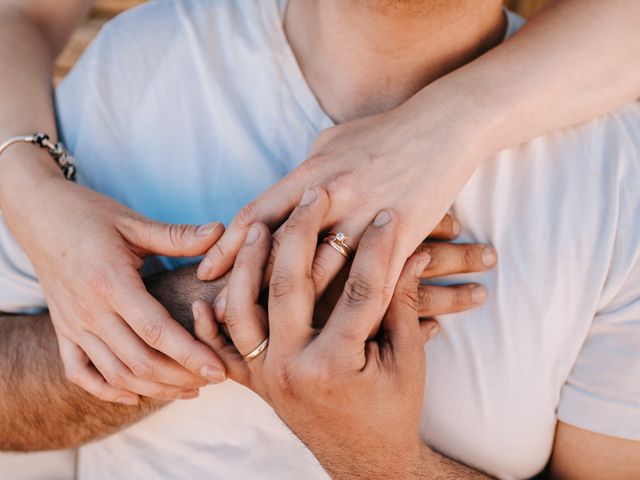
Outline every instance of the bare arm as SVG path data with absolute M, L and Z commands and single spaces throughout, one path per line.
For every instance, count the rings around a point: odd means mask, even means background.
M 580 123 L 630 103 L 640 95 L 640 3 L 635 0 L 553 0 L 535 15 L 518 34 L 473 62 L 433 83 L 407 103 L 420 107 L 421 102 L 430 107 L 425 115 L 433 115 L 433 106 L 441 103 L 443 109 L 453 109 L 472 135 L 472 140 L 482 139 L 482 155 L 473 155 L 477 162 L 503 149 L 531 139 L 546 132 Z
M 53 63 L 67 42 L 74 29 L 87 13 L 93 1 L 86 0 L 0 0 L 0 71 L 5 72 L 0 77 L 0 141 L 12 136 L 43 130 L 53 136 L 57 133 L 53 111 L 51 74 Z M 2 170 L 7 162 L 24 164 L 16 172 L 24 172 L 29 176 L 59 174 L 46 154 L 33 154 L 33 149 L 18 147 L 3 155 Z M 10 183 L 17 183 L 15 176 Z
M 142 399 L 137 406 L 126 406 L 102 401 L 66 380 L 51 322 L 48 315 L 40 315 L 32 317 L 0 316 L 0 393 L 0 451 L 31 451 L 69 448 L 105 436 L 135 422 L 162 406 L 164 402 Z M 191 304 L 199 298 L 211 302 L 223 285 L 223 281 L 205 284 L 196 280 L 194 268 L 190 267 L 149 278 L 146 283 L 151 293 L 189 330 L 193 331 Z
M 582 480 L 611 479 L 623 479 L 640 478 L 640 442 L 598 434 L 575 427 L 559 421 L 556 435 L 551 464 L 551 471 L 553 479 L 569 480 L 578 479 Z

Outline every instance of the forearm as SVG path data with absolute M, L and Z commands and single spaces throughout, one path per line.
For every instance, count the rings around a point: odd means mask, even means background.
M 127 406 L 103 402 L 66 380 L 58 352 L 55 334 L 48 315 L 40 315 L 31 317 L 11 316 L 0 317 L 0 414 L 0 450 L 21 451 L 47 450 L 73 447 L 109 434 L 135 422 L 162 406 L 162 402 L 142 399 L 137 406 Z M 151 293 L 163 303 L 173 316 L 192 332 L 193 326 L 190 304 L 198 298 L 211 302 L 222 286 L 219 282 L 205 284 L 196 280 L 194 268 L 190 267 L 149 278 L 146 282 Z
M 533 17 L 519 33 L 471 63 L 433 83 L 407 103 L 415 111 L 425 111 L 424 115 L 432 115 L 434 111 L 445 109 L 447 115 L 462 127 L 453 131 L 469 144 L 471 162 L 477 162 L 503 149 L 531 139 L 546 132 L 576 124 L 611 111 L 632 101 L 640 95 L 640 3 L 635 0 L 555 0 Z
M 60 2 L 48 2 L 41 0 L 0 0 L 0 71 L 4 73 L 0 77 L 0 143 L 12 136 L 29 134 L 38 131 L 46 132 L 55 139 L 56 129 L 52 99 L 52 84 L 51 75 L 53 62 L 66 42 L 74 27 L 86 12 L 91 2 L 83 0 L 64 0 Z M 14 146 L 5 152 L 0 159 L 0 209 L 4 199 L 27 181 L 36 181 L 43 176 L 60 175 L 49 156 L 30 146 Z M 11 168 L 12 175 L 6 175 L 7 168 Z
M 485 474 L 454 461 L 432 450 L 425 446 L 422 452 L 419 469 L 413 477 L 417 479 L 442 480 L 475 479 L 479 480 L 492 478 Z

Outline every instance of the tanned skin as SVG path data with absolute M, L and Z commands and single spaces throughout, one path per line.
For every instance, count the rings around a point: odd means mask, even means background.
M 66 380 L 53 327 L 48 314 L 32 316 L 12 316 L 4 314 L 0 318 L 0 451 L 18 451 L 23 452 L 71 448 L 106 436 L 134 423 L 168 403 L 142 397 L 135 407 L 102 401 Z M 145 281 L 147 288 L 184 327 L 193 333 L 192 303 L 199 298 L 210 303 L 227 282 L 223 279 L 205 284 L 197 280 L 194 267 L 187 267 L 174 271 L 155 275 Z

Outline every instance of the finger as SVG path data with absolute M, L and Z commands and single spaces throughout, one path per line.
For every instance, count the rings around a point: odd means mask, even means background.
M 296 182 L 297 175 L 292 172 L 262 195 L 256 200 L 243 207 L 234 218 L 222 236 L 207 253 L 199 266 L 197 273 L 198 278 L 205 281 L 212 280 L 227 272 L 233 264 L 236 256 L 242 245 L 251 225 L 258 222 L 266 224 L 272 230 L 283 221 L 295 207 L 302 195 L 304 187 L 300 182 Z
M 427 318 L 429 319 L 420 319 L 420 329 L 422 336 L 423 343 L 427 343 L 438 335 L 440 331 L 440 326 L 436 319 Z
M 69 381 L 101 400 L 114 403 L 120 403 L 126 405 L 137 405 L 139 400 L 139 396 L 123 389 L 115 388 L 107 383 L 103 376 L 92 366 L 88 357 L 83 350 L 66 337 L 58 337 L 58 342 L 60 354 L 64 367 L 66 376 Z
M 452 215 L 448 213 L 443 218 L 431 233 L 429 234 L 428 239 L 432 240 L 447 241 L 451 241 L 457 238 L 461 232 L 461 225 Z
M 419 313 L 421 317 L 427 317 L 464 312 L 481 306 L 486 302 L 487 296 L 487 291 L 484 286 L 477 284 L 463 284 L 465 285 L 443 286 L 421 285 L 418 290 L 418 303 Z
M 201 255 L 207 251 L 222 235 L 224 231 L 223 223 L 215 222 L 200 226 L 181 224 L 168 224 L 135 217 L 129 219 L 120 226 L 119 230 L 126 240 L 134 246 L 142 250 L 142 253 L 151 253 L 176 257 Z
M 406 263 L 396 286 L 391 300 L 382 322 L 382 327 L 386 341 L 383 345 L 385 348 L 383 353 L 392 353 L 385 359 L 390 360 L 399 365 L 421 361 L 423 345 L 418 312 L 418 293 L 419 277 L 428 259 L 423 253 L 411 257 Z
M 233 344 L 228 342 L 225 336 L 220 329 L 213 310 L 206 302 L 199 300 L 193 303 L 194 326 L 196 338 L 211 348 L 221 359 L 224 363 L 228 377 L 238 383 L 245 385 L 249 385 L 249 372 L 247 364 Z
M 374 221 L 365 232 L 361 240 L 343 292 L 324 329 L 318 339 L 332 346 L 332 350 L 352 356 L 361 368 L 364 363 L 364 344 L 371 333 L 377 329 L 391 297 L 395 281 L 390 275 L 391 254 L 393 250 L 396 236 L 398 220 L 392 212 L 386 210 L 379 213 Z
M 114 387 L 130 391 L 143 396 L 160 400 L 187 399 L 198 397 L 198 389 L 186 389 L 140 379 L 134 376 L 131 372 L 113 353 L 105 343 L 96 336 L 88 332 L 82 338 L 82 347 L 89 357 L 95 367 L 109 384 Z
M 268 335 L 266 313 L 259 303 L 259 297 L 261 289 L 265 263 L 268 256 L 270 245 L 270 233 L 268 227 L 262 224 L 255 224 L 249 230 L 244 244 L 239 252 L 229 281 L 225 321 L 231 338 L 238 351 L 243 355 L 247 355 L 262 343 Z
M 214 383 L 222 382 L 224 368 L 221 362 L 211 350 L 196 340 L 190 333 L 171 317 L 167 310 L 152 296 L 147 291 L 138 275 L 131 277 L 129 284 L 123 283 L 113 299 L 113 305 L 133 330 L 147 345 L 169 357 L 194 375 L 203 377 Z M 142 366 L 140 375 L 135 369 L 136 375 L 142 378 L 171 384 L 182 385 L 189 377 L 174 365 L 169 371 L 166 361 L 165 366 L 161 369 L 147 363 Z M 106 342 L 113 350 L 118 347 L 122 349 L 122 345 Z M 104 339 L 107 333 L 94 332 Z M 139 348 L 129 352 L 140 352 Z M 129 347 L 134 348 L 133 344 L 129 341 Z M 167 377 L 171 374 L 179 377 Z M 131 336 L 123 335 L 130 340 Z
M 272 347 L 288 351 L 299 349 L 313 334 L 312 322 L 315 299 L 315 290 L 312 278 L 312 265 L 316 250 L 319 231 L 329 208 L 329 197 L 323 188 L 315 188 L 306 190 L 297 208 L 292 212 L 283 231 L 280 247 L 280 254 L 276 257 L 270 282 L 269 297 L 269 322 Z
M 492 268 L 496 265 L 497 257 L 496 251 L 493 247 L 480 244 L 463 244 L 443 243 L 425 242 L 419 246 L 416 252 L 428 254 L 431 260 L 422 275 L 423 279 L 463 273 L 470 273 L 483 272 Z
M 320 298 L 326 291 L 329 285 L 350 260 L 343 255 L 333 246 L 329 243 L 323 241 L 318 246 L 313 263 L 312 277 L 314 281 L 316 292 L 316 300 Z M 333 227 L 332 231 L 335 233 L 341 232 L 347 234 L 349 237 L 345 242 L 351 249 L 354 252 L 363 233 L 371 222 L 371 218 L 367 218 L 362 222 L 352 222 L 339 224 Z
M 113 352 L 130 370 L 137 377 L 144 380 L 166 384 L 188 389 L 202 387 L 207 381 L 200 375 L 196 375 L 172 359 L 167 357 L 148 345 L 117 315 L 103 314 L 98 322 L 91 330 L 96 336 L 103 340 Z M 212 375 L 206 379 L 213 383 L 222 381 L 224 368 L 220 360 L 216 358 L 217 377 L 214 382 Z M 207 347 L 198 343 L 202 349 Z

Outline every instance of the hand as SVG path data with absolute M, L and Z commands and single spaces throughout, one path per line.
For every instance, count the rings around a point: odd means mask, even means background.
M 430 112 L 429 121 L 418 121 L 418 113 L 404 106 L 389 112 L 364 118 L 328 129 L 318 137 L 307 160 L 284 179 L 239 212 L 220 239 L 208 253 L 197 272 L 200 279 L 211 280 L 223 274 L 230 268 L 251 224 L 258 222 L 265 223 L 274 231 L 274 256 L 279 250 L 280 239 L 285 228 L 287 218 L 307 188 L 320 186 L 329 193 L 330 206 L 321 224 L 320 231 L 344 232 L 350 236 L 349 242 L 352 249 L 357 247 L 361 234 L 377 213 L 385 207 L 395 210 L 403 227 L 399 232 L 391 263 L 390 274 L 396 280 L 407 258 L 436 225 L 451 205 L 457 193 L 476 166 L 467 160 L 475 147 L 471 136 L 445 115 L 441 114 L 442 108 Z M 319 296 L 347 261 L 327 244 L 319 244 L 312 274 Z M 472 152 L 481 158 L 482 152 Z
M 448 213 L 424 242 L 416 249 L 415 253 L 425 253 L 428 260 L 427 266 L 421 276 L 422 281 L 450 275 L 484 272 L 494 267 L 497 259 L 495 249 L 491 246 L 479 244 L 461 244 L 449 243 L 457 238 L 460 232 L 460 224 Z M 486 299 L 487 291 L 482 285 L 475 283 L 457 285 L 443 286 L 424 284 L 418 286 L 419 306 L 419 313 L 422 318 L 462 312 L 482 305 Z M 349 271 L 344 267 L 316 304 L 314 312 L 314 326 L 322 328 L 342 293 Z M 218 296 L 214 305 L 215 318 L 224 328 L 227 288 L 225 287 Z M 266 287 L 271 274 L 275 258 L 271 254 L 265 268 Z M 431 328 L 433 334 L 437 333 L 438 327 L 434 319 Z
M 37 188 L 13 202 L 6 201 L 3 205 L 7 223 L 31 259 L 45 293 L 66 373 L 70 380 L 105 401 L 135 404 L 139 395 L 160 399 L 189 398 L 196 396 L 198 388 L 211 380 L 222 381 L 224 366 L 211 350 L 196 340 L 170 316 L 168 312 L 147 292 L 138 271 L 142 266 L 144 257 L 151 254 L 186 256 L 201 254 L 221 235 L 223 228 L 219 223 L 199 227 L 187 225 L 166 225 L 148 220 L 113 200 L 95 192 L 55 177 L 41 182 Z M 205 367 L 211 368 L 212 375 L 206 375 Z
M 313 452 L 333 477 L 366 478 L 401 478 L 418 467 L 424 447 L 418 430 L 423 397 L 425 362 L 423 344 L 430 336 L 429 324 L 419 322 L 418 282 L 430 261 L 426 252 L 414 254 L 406 264 L 394 291 L 390 276 L 390 252 L 394 246 L 400 225 L 397 215 L 389 211 L 382 211 L 365 232 L 343 292 L 325 327 L 319 332 L 312 325 L 315 291 L 311 273 L 317 239 L 323 217 L 329 207 L 329 199 L 324 191 L 316 188 L 316 199 L 297 208 L 291 215 L 290 226 L 282 236 L 281 251 L 288 253 L 277 257 L 269 289 L 268 313 L 258 304 L 263 271 L 270 249 L 270 236 L 267 226 L 257 224 L 252 227 L 231 274 L 226 321 L 235 347 L 228 345 L 216 331 L 211 312 L 200 302 L 194 305 L 197 332 L 225 361 L 230 377 L 257 392 Z M 267 350 L 247 364 L 242 358 L 269 337 Z M 368 340 L 371 332 L 380 321 L 383 325 L 374 340 Z

